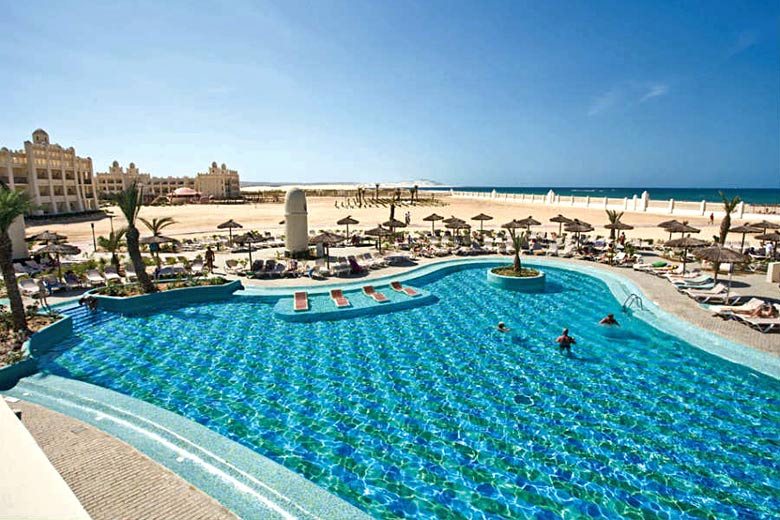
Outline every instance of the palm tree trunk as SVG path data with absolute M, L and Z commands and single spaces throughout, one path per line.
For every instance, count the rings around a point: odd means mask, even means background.
M 727 212 L 722 221 L 720 226 L 719 245 L 725 245 L 726 237 L 731 226 L 731 218 L 727 208 Z
M 140 234 L 137 228 L 132 225 L 128 225 L 126 235 L 126 239 L 128 251 L 131 261 L 135 269 L 138 280 L 144 293 L 155 293 L 157 289 L 146 272 L 146 268 L 141 255 L 139 247 L 139 238 Z
M 12 248 L 12 242 L 8 232 L 0 233 L 0 266 L 8 295 L 12 317 L 13 330 L 22 331 L 28 330 L 23 300 L 17 284 L 15 271 L 13 267 Z

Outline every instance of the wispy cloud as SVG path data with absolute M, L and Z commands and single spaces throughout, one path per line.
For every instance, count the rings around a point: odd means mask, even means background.
M 727 52 L 727 58 L 732 57 L 746 50 L 755 45 L 758 41 L 758 32 L 753 30 L 741 32 L 737 37 L 736 40 Z
M 664 84 L 656 84 L 651 86 L 650 86 L 646 93 L 641 98 L 639 101 L 641 104 L 650 99 L 666 95 L 669 91 L 668 85 Z
M 646 82 L 628 81 L 619 84 L 613 87 L 604 93 L 594 98 L 588 107 L 587 114 L 591 117 L 596 116 L 614 110 L 625 110 L 635 105 L 644 103 L 652 99 L 664 96 L 668 94 L 670 90 L 669 84 L 657 82 Z

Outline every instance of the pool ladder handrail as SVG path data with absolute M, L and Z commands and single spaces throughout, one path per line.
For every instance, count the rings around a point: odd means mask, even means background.
M 622 310 L 625 312 L 635 303 L 640 310 L 645 310 L 643 304 L 641 297 L 637 293 L 632 293 L 627 297 L 622 306 Z

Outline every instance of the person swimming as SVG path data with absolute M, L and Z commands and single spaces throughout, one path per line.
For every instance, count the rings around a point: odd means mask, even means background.
M 500 331 L 503 332 L 507 332 L 511 330 L 510 328 L 506 327 L 505 323 L 502 321 L 500 322 L 499 322 L 496 328 Z
M 619 326 L 619 324 L 612 313 L 610 313 L 599 322 L 600 325 L 612 325 Z
M 562 335 L 557 338 L 556 341 L 559 345 L 559 351 L 564 352 L 571 353 L 571 345 L 576 343 L 576 339 L 568 334 L 568 328 L 563 328 Z

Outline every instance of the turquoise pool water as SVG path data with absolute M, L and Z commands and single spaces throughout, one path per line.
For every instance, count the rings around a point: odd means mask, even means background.
M 547 268 L 548 292 L 538 295 L 508 292 L 488 286 L 483 265 L 423 279 L 418 284 L 440 298 L 435 304 L 395 313 L 329 322 L 290 323 L 273 316 L 272 305 L 257 298 L 236 296 L 225 302 L 168 309 L 144 316 L 100 316 L 89 330 L 81 330 L 42 361 L 43 370 L 107 387 L 184 415 L 275 460 L 379 518 L 776 518 L 780 507 L 780 382 L 708 355 L 625 314 L 603 283 L 576 272 Z M 553 341 L 565 325 L 577 339 L 573 359 L 560 355 Z M 594 325 L 606 312 L 614 312 L 622 326 L 616 330 Z M 500 319 L 513 329 L 505 334 L 493 328 Z

